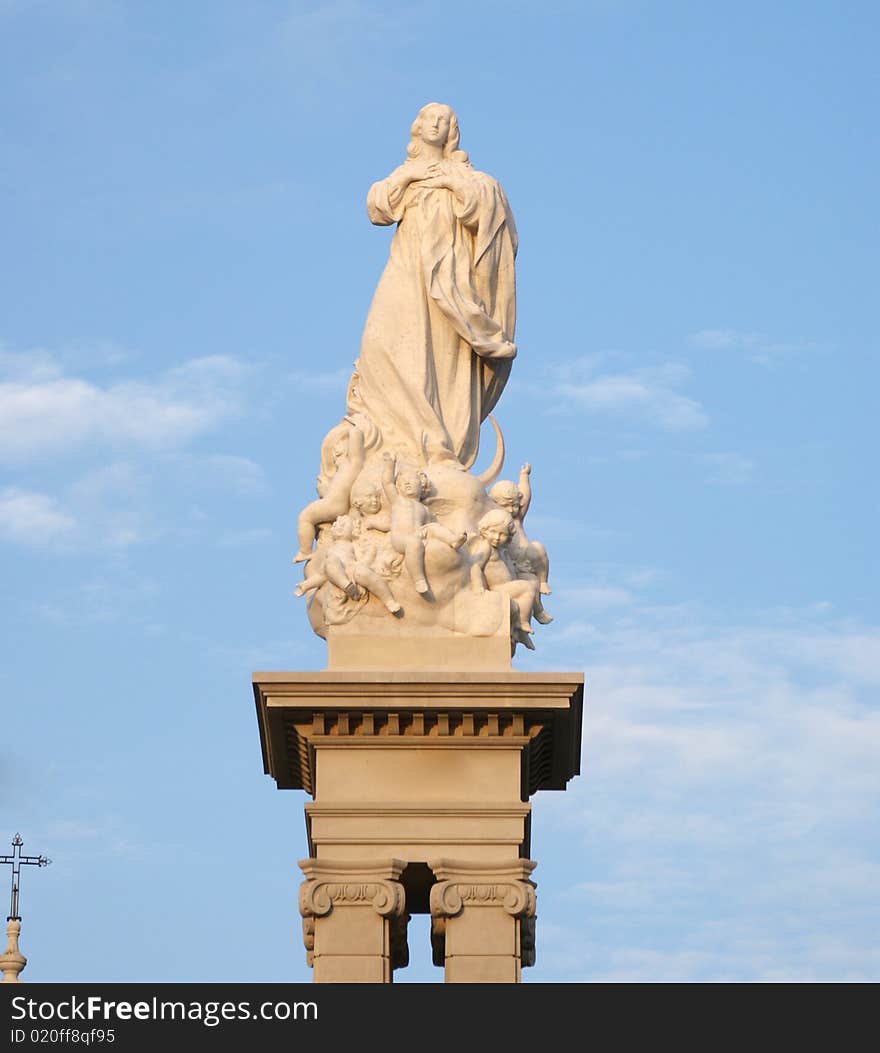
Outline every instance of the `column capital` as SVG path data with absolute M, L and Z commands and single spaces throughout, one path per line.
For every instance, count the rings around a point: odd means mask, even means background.
M 310 858 L 300 861 L 299 865 L 306 878 L 299 889 L 299 909 L 304 918 L 323 917 L 330 913 L 334 905 L 369 906 L 382 917 L 401 916 L 405 910 L 405 892 L 399 878 L 406 864 L 402 860 L 388 859 L 371 862 L 318 860 Z
M 522 859 L 503 864 L 462 861 L 441 858 L 427 861 L 438 880 L 430 892 L 431 915 L 436 918 L 455 917 L 466 907 L 502 907 L 511 917 L 526 918 L 534 917 L 536 909 L 535 883 L 528 879 L 536 865 L 534 861 Z

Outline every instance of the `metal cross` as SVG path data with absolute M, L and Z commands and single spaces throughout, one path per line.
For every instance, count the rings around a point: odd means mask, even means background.
M 20 869 L 22 864 L 42 867 L 50 864 L 51 860 L 43 856 L 29 856 L 20 854 L 23 840 L 17 832 L 12 841 L 13 851 L 11 855 L 0 855 L 0 863 L 12 865 L 11 907 L 6 921 L 21 920 L 18 913 Z

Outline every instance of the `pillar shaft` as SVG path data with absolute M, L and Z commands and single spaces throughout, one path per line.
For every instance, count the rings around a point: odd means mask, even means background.
M 446 983 L 520 983 L 522 966 L 533 964 L 535 900 L 535 884 L 527 879 L 536 864 L 529 860 L 519 860 L 512 864 L 436 859 L 429 862 L 438 880 L 431 890 L 432 938 L 435 964 L 444 966 Z
M 403 886 L 398 879 L 405 865 L 403 861 L 392 859 L 364 862 L 318 860 L 310 858 L 299 863 L 306 877 L 300 888 L 299 900 L 308 963 L 313 966 L 315 983 L 391 983 L 394 968 L 407 964 L 405 895 Z

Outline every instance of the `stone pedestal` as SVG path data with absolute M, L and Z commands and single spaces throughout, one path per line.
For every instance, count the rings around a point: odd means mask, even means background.
M 521 968 L 534 961 L 535 886 L 530 880 L 530 795 L 539 789 L 562 789 L 579 768 L 583 686 L 582 674 L 498 671 L 330 670 L 319 673 L 269 672 L 253 674 L 265 770 L 281 789 L 305 789 L 314 799 L 305 806 L 309 858 L 300 864 L 306 876 L 300 895 L 306 945 L 316 982 L 390 982 L 392 970 L 407 962 L 405 935 L 408 914 L 431 912 L 435 963 L 445 965 L 446 982 L 519 982 Z

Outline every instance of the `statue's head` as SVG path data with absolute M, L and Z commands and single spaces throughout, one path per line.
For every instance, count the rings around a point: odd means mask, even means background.
M 380 511 L 382 503 L 380 489 L 377 483 L 371 479 L 359 479 L 352 488 L 350 499 L 351 507 L 363 515 L 375 515 Z
M 521 510 L 522 494 L 516 484 L 507 480 L 502 480 L 493 485 L 488 492 L 490 499 L 513 516 L 518 516 Z
M 495 509 L 483 514 L 478 523 L 478 529 L 482 538 L 495 548 L 508 543 L 511 539 L 513 531 L 513 521 L 509 513 L 500 509 Z
M 423 143 L 442 146 L 443 157 L 464 163 L 469 159 L 466 152 L 458 149 L 460 136 L 457 116 L 452 108 L 447 105 L 435 102 L 431 102 L 421 108 L 411 127 L 410 134 L 410 142 L 407 148 L 407 157 L 414 158 L 419 156 Z
M 428 480 L 426 475 L 422 470 L 411 468 L 405 468 L 397 473 L 396 486 L 399 493 L 405 497 L 420 501 L 426 494 L 428 487 Z
M 356 529 L 354 520 L 349 515 L 341 515 L 336 518 L 331 526 L 331 537 L 335 540 L 340 540 L 349 541 L 353 539 Z

